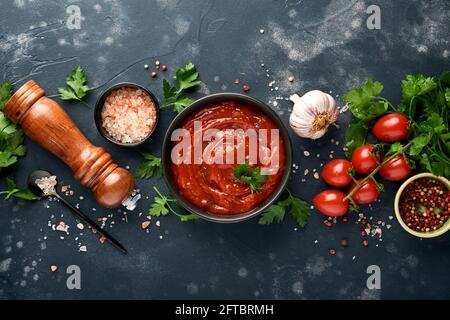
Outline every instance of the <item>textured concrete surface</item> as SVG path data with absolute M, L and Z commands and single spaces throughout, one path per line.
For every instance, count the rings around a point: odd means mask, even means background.
M 189 0 L 125 1 L 109 0 L 62 1 L 2 0 L 0 39 L 1 78 L 13 80 L 16 88 L 29 79 L 36 79 L 52 97 L 72 68 L 80 63 L 85 69 L 91 86 L 95 88 L 86 99 L 92 106 L 103 89 L 119 81 L 132 81 L 146 86 L 161 99 L 161 74 L 153 80 L 143 68 L 145 62 L 152 67 L 156 59 L 169 66 L 166 76 L 172 76 L 175 68 L 192 60 L 198 67 L 204 84 L 194 97 L 225 91 L 240 92 L 241 88 L 232 83 L 237 78 L 251 87 L 249 94 L 272 105 L 286 123 L 292 103 L 281 99 L 295 92 L 303 93 L 314 88 L 333 93 L 342 107 L 341 95 L 367 78 L 375 78 L 385 85 L 385 95 L 397 103 L 400 97 L 400 82 L 408 72 L 437 75 L 450 68 L 450 3 L 446 1 L 371 1 L 355 0 L 215 1 Z M 109 246 L 100 244 L 96 236 L 77 229 L 75 219 L 60 204 L 42 200 L 31 204 L 15 200 L 0 204 L 0 298 L 74 299 L 83 298 L 248 298 L 329 299 L 449 298 L 450 235 L 428 240 L 413 239 L 393 220 L 393 195 L 399 184 L 387 183 L 381 201 L 362 209 L 366 216 L 386 223 L 381 241 L 370 238 L 369 248 L 362 247 L 357 214 L 350 215 L 347 223 L 340 222 L 329 230 L 323 223 L 324 217 L 314 211 L 305 229 L 298 228 L 289 216 L 281 225 L 260 226 L 256 219 L 233 225 L 214 224 L 204 221 L 182 223 L 172 216 L 161 218 L 161 227 L 151 226 L 148 234 L 139 227 L 154 195 L 152 188 L 154 184 L 165 190 L 163 180 L 137 181 L 144 197 L 135 211 L 127 214 L 128 223 L 123 220 L 123 212 L 103 209 L 96 205 L 90 192 L 74 181 L 68 167 L 27 139 L 28 155 L 17 165 L 17 181 L 22 187 L 29 172 L 38 168 L 50 169 L 76 192 L 69 198 L 93 217 L 108 217 L 107 228 L 130 249 L 126 257 Z M 339 121 L 340 129 L 332 128 L 324 138 L 317 142 L 306 141 L 292 135 L 295 150 L 294 161 L 300 168 L 292 176 L 289 187 L 298 196 L 308 200 L 325 187 L 324 183 L 313 178 L 312 171 L 328 160 L 331 149 L 336 157 L 342 156 L 343 134 L 351 115 L 344 112 Z M 142 150 L 160 155 L 161 140 L 174 114 L 170 110 L 164 111 L 156 133 L 149 142 L 135 149 L 123 149 L 110 144 L 99 135 L 95 127 L 93 113 L 80 104 L 59 101 L 92 143 L 106 147 L 119 164 L 136 171 Z M 369 30 L 366 25 L 368 5 L 377 4 L 381 10 L 381 30 Z M 368 290 L 366 286 L 368 265 L 378 265 L 381 269 L 381 290 Z M 81 290 L 68 290 L 66 269 L 70 264 L 81 267 Z M 80 29 L 69 29 L 66 23 L 69 4 L 79 6 L 81 13 Z M 60 239 L 61 234 L 47 226 L 61 220 L 70 225 L 70 234 Z M 341 238 L 348 238 L 350 246 L 344 249 L 339 246 Z M 87 253 L 77 251 L 80 244 L 88 246 Z M 50 272 L 50 264 L 58 264 L 58 272 Z M 338 250 L 336 257 L 328 254 L 330 247 Z M 291 74 L 296 78 L 291 85 L 287 79 Z M 305 167 L 309 169 L 309 176 L 303 177 Z M 312 154 L 304 157 L 304 149 Z M 272 90 L 268 83 L 275 80 Z

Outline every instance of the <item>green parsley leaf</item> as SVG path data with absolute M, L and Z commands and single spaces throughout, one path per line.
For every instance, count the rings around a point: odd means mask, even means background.
M 17 188 L 16 184 L 14 180 L 13 176 L 7 176 L 6 179 L 5 178 L 8 191 L 1 191 L 0 194 L 6 194 L 6 195 L 4 199 L 6 201 L 13 197 L 26 200 L 35 200 L 39 198 L 33 194 L 28 188 L 22 189 Z
M 202 83 L 198 79 L 199 75 L 195 66 L 193 63 L 189 63 L 184 67 L 186 68 L 181 68 L 176 71 L 176 76 L 175 78 L 177 82 L 179 87 L 178 91 L 183 91 L 189 88 L 194 87 Z
M 149 210 L 150 215 L 159 217 L 160 215 L 164 216 L 168 214 L 169 213 L 169 209 L 167 207 L 168 198 L 166 197 L 160 197 L 156 196 Z
M 155 216 L 157 217 L 162 216 L 166 216 L 170 212 L 172 213 L 180 219 L 180 221 L 185 222 L 199 219 L 198 215 L 190 214 L 181 214 L 175 211 L 170 203 L 174 203 L 177 204 L 176 199 L 169 198 L 165 196 L 159 191 L 157 187 L 154 186 L 153 188 L 157 194 L 154 198 L 154 200 L 148 212 L 151 216 Z
M 179 113 L 187 107 L 191 105 L 194 101 L 193 99 L 186 97 L 181 97 L 173 103 L 173 111 L 177 113 Z
M 77 66 L 77 67 L 73 69 L 70 75 L 66 79 L 67 88 L 57 88 L 61 99 L 66 100 L 76 100 L 83 103 L 86 106 L 88 106 L 86 102 L 82 100 L 90 89 L 86 84 L 87 80 L 85 73 L 81 66 Z
M 77 66 L 72 72 L 71 75 L 66 78 L 66 82 L 67 84 L 72 90 L 79 99 L 83 98 L 89 90 L 89 88 L 86 84 L 87 81 L 85 73 L 81 66 Z
M 345 154 L 348 159 L 350 159 L 354 151 L 359 147 L 366 144 L 367 136 L 369 131 L 369 127 L 365 121 L 358 120 L 354 118 L 347 129 L 346 134 L 346 148 Z
M 64 100 L 78 100 L 78 98 L 74 92 L 72 90 L 64 88 L 58 88 L 58 91 L 60 95 L 60 98 Z
M 239 181 L 248 184 L 252 193 L 263 188 L 261 184 L 267 181 L 268 177 L 267 175 L 262 175 L 261 172 L 260 167 L 256 167 L 252 168 L 247 161 L 246 163 L 240 165 L 235 168 L 233 172 L 235 178 Z
M 6 168 L 16 163 L 19 157 L 24 156 L 26 152 L 26 148 L 23 144 L 24 139 L 22 130 L 8 119 L 1 111 L 0 114 L 0 168 Z M 0 84 L 0 110 L 10 97 L 12 92 L 11 91 L 12 87 L 10 81 L 5 81 Z
M 419 96 L 424 95 L 438 87 L 437 86 L 437 83 L 434 78 L 430 77 L 426 77 L 420 74 L 416 76 L 412 75 L 407 75 L 406 80 L 402 80 L 402 102 L 408 104 L 414 96 Z
M 388 150 L 387 155 L 392 154 L 402 149 L 403 147 L 403 145 L 399 142 L 395 142 L 395 143 L 391 145 L 389 151 Z
M 280 223 L 283 219 L 285 215 L 285 207 L 280 205 L 272 205 L 263 211 L 263 212 L 258 222 L 260 224 L 266 225 L 274 223 Z
M 162 165 L 161 158 L 160 158 L 148 153 L 143 153 L 144 160 L 141 164 L 138 170 L 135 175 L 139 178 L 142 179 L 150 179 L 155 173 L 158 179 L 162 176 Z
M 0 84 L 0 110 L 2 110 L 4 106 L 11 96 L 12 92 L 12 85 L 10 81 L 6 80 Z
M 290 194 L 291 204 L 291 213 L 292 215 L 300 226 L 303 227 L 305 226 L 310 215 L 310 210 L 311 212 L 309 205 L 304 201 L 291 195 Z
M 284 218 L 286 210 L 290 209 L 290 213 L 294 218 L 299 226 L 304 227 L 311 213 L 311 210 L 307 202 L 303 200 L 292 195 L 292 193 L 287 189 L 286 189 L 289 195 L 286 199 L 277 202 L 277 204 L 269 206 L 263 213 L 258 223 L 267 225 L 273 223 L 280 223 Z
M 374 118 L 381 115 L 386 112 L 389 106 L 387 102 L 380 95 L 384 87 L 380 82 L 374 81 L 369 79 L 363 83 L 361 87 L 356 88 L 347 93 L 343 96 L 343 100 L 346 102 L 349 107 L 349 109 L 355 117 L 362 120 L 366 120 Z
M 165 78 L 163 81 L 163 87 L 164 101 L 161 107 L 162 109 L 171 107 L 174 112 L 179 113 L 195 101 L 191 99 L 184 96 L 185 91 L 189 89 L 193 88 L 201 84 L 197 70 L 194 64 L 189 63 L 183 68 L 179 68 L 176 73 L 175 79 L 176 83 L 173 87 Z
M 424 147 L 430 142 L 432 136 L 429 134 L 424 134 L 416 137 L 412 140 L 413 144 L 412 145 L 409 149 L 408 154 L 412 156 L 419 155 Z

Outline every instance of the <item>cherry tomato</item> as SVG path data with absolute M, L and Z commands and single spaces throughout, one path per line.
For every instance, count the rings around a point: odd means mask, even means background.
M 392 113 L 382 117 L 377 121 L 372 129 L 372 132 L 379 140 L 387 142 L 394 142 L 404 140 L 408 136 L 409 128 L 409 122 L 408 118 L 401 114 L 397 113 Z
M 324 167 L 322 171 L 322 176 L 326 183 L 332 186 L 337 187 L 344 187 L 348 185 L 352 180 L 352 176 L 347 172 L 353 168 L 352 163 L 344 159 L 334 159 L 327 163 Z
M 397 155 L 380 169 L 379 173 L 385 180 L 396 181 L 402 180 L 411 174 L 412 170 L 408 164 L 407 161 L 403 155 Z
M 360 187 L 359 188 L 352 196 L 353 201 L 357 204 L 368 204 L 373 202 L 379 197 L 380 193 L 380 192 L 377 188 L 375 181 L 373 179 L 369 179 Z M 353 183 L 350 188 L 349 191 L 350 192 L 356 187 L 356 183 Z M 359 178 L 358 183 L 363 180 L 364 179 L 360 179 Z
M 338 190 L 328 189 L 316 195 L 313 200 L 314 206 L 322 213 L 328 216 L 341 216 L 345 214 L 348 210 L 349 204 L 348 200 L 344 200 L 346 194 Z
M 352 163 L 354 168 L 357 173 L 364 174 L 366 175 L 371 173 L 378 165 L 380 161 L 380 155 L 373 152 L 374 146 L 372 145 L 365 145 L 357 148 L 354 152 L 352 156 Z

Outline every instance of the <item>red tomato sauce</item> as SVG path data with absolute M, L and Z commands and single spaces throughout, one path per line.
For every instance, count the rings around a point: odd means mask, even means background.
M 171 164 L 171 170 L 175 182 L 182 196 L 195 206 L 205 211 L 221 215 L 230 215 L 244 213 L 254 209 L 274 192 L 281 180 L 285 167 L 285 143 L 279 133 L 278 154 L 279 159 L 276 173 L 269 175 L 267 181 L 261 184 L 263 188 L 252 193 L 248 185 L 236 180 L 233 173 L 238 164 L 234 160 L 234 164 L 208 164 L 204 162 L 200 164 L 189 163 Z M 223 131 L 229 129 L 255 129 L 259 136 L 259 129 L 267 129 L 267 148 L 274 152 L 276 148 L 272 149 L 271 129 L 279 129 L 274 121 L 268 116 L 251 107 L 234 101 L 214 103 L 188 117 L 182 125 L 182 128 L 189 130 L 192 145 L 194 145 L 194 121 L 202 121 L 202 131 L 213 128 Z M 245 139 L 245 156 L 249 154 L 249 139 Z M 254 166 L 264 167 L 258 155 L 258 162 L 249 164 Z M 202 150 L 212 142 L 202 140 Z M 182 142 L 176 141 L 173 146 Z

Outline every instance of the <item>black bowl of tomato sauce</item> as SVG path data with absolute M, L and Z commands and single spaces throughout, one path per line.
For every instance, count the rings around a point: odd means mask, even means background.
M 264 103 L 254 98 L 242 94 L 230 93 L 218 93 L 201 98 L 177 115 L 170 125 L 164 138 L 162 149 L 162 158 L 164 177 L 170 190 L 180 205 L 190 212 L 210 221 L 226 223 L 237 222 L 257 216 L 278 198 L 287 185 L 292 165 L 292 146 L 288 131 L 276 113 Z M 265 170 L 271 168 L 265 182 L 261 183 L 261 189 L 254 191 L 247 184 L 235 180 L 234 168 L 248 162 L 250 166 Z M 256 132 L 257 138 L 253 137 L 258 143 L 258 158 L 250 157 L 252 144 L 250 136 L 252 132 Z M 223 153 L 216 153 L 214 147 L 223 145 Z M 179 158 L 189 153 L 185 150 L 190 150 L 187 163 Z M 238 158 L 238 149 L 245 153 L 245 158 Z M 217 161 L 216 154 L 222 155 L 223 162 Z M 229 162 L 226 155 L 234 156 L 234 161 Z M 242 139 L 242 132 L 250 133 Z M 186 142 L 190 142 L 191 148 L 187 147 Z

